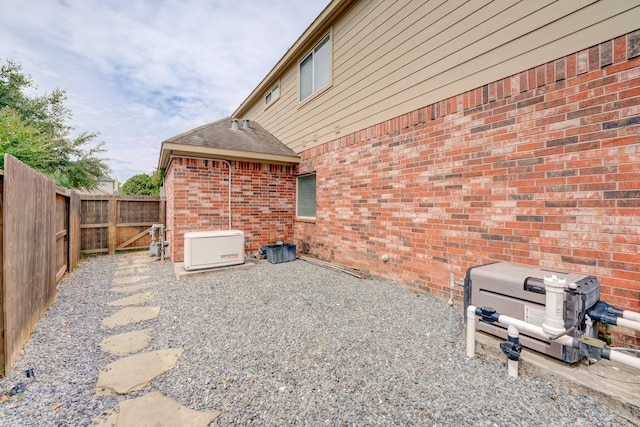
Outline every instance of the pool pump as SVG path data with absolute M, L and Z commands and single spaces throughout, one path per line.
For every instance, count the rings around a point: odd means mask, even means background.
M 557 272 L 503 262 L 469 268 L 464 279 L 464 297 L 467 326 L 467 355 L 472 358 L 475 353 L 475 333 L 477 329 L 508 340 L 499 346 L 509 359 L 509 374 L 517 377 L 517 363 L 523 346 L 573 364 L 584 357 L 597 361 L 603 358 L 616 361 L 640 369 L 640 358 L 631 356 L 609 347 L 597 337 L 599 323 L 623 326 L 640 332 L 640 314 L 615 308 L 599 300 L 600 294 L 600 284 L 597 278 L 578 274 Z

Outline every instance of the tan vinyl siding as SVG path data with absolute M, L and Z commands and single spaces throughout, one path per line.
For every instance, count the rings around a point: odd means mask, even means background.
M 299 102 L 297 61 L 280 74 L 280 99 L 267 109 L 264 105 L 264 93 L 260 95 L 250 108 L 237 110 L 243 115 L 257 121 L 282 141 L 298 152 L 402 114 L 629 32 L 640 27 L 640 1 L 622 0 L 521 1 L 445 0 L 393 2 L 378 0 L 365 0 L 354 3 L 332 26 L 333 80 L 329 89 L 303 103 Z M 326 32 L 318 36 L 318 42 Z

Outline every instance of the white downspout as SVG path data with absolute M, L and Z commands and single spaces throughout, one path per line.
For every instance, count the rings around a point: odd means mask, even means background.
M 228 227 L 230 231 L 232 228 L 232 222 L 231 199 L 231 193 L 232 171 L 232 167 L 230 161 L 224 159 L 210 158 L 191 156 L 173 155 L 173 154 L 169 156 L 169 160 L 166 168 L 165 173 L 169 168 L 174 158 L 180 158 L 198 160 L 207 160 L 225 162 L 228 166 L 228 216 Z M 163 177 L 163 186 L 164 184 L 164 175 Z

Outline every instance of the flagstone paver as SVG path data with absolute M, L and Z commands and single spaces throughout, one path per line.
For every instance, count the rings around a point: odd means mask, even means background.
M 108 411 L 106 416 L 96 418 L 94 421 L 98 427 L 114 426 L 119 427 L 159 427 L 163 426 L 206 427 L 222 414 L 218 411 L 211 413 L 194 411 L 157 392 L 151 392 L 141 397 L 121 402 L 116 409 Z
M 125 307 L 112 315 L 103 319 L 102 324 L 104 327 L 113 328 L 154 319 L 159 315 L 160 307 Z
M 142 304 L 146 302 L 154 295 L 150 292 L 145 293 L 140 293 L 132 295 L 113 301 L 107 303 L 108 306 L 122 306 L 135 305 Z
M 185 349 L 179 348 L 162 350 L 152 351 L 121 358 L 107 365 L 99 370 L 96 391 L 97 395 L 107 396 L 117 394 L 125 394 L 142 389 L 148 385 L 154 379 L 175 367 L 178 359 L 182 354 Z
M 135 276 L 133 277 L 128 277 L 116 278 L 112 281 L 116 284 L 130 284 L 138 282 L 149 279 L 152 276 Z
M 124 276 L 139 275 L 148 273 L 152 270 L 146 267 L 142 267 L 130 266 L 131 267 L 124 268 L 120 268 L 115 271 L 114 276 L 115 278 L 119 278 Z
M 139 291 L 145 289 L 154 285 L 153 283 L 145 283 L 141 284 L 133 285 L 119 287 L 115 287 L 110 289 L 111 292 L 122 293 L 131 293 Z
M 100 344 L 102 351 L 119 356 L 124 356 L 129 354 L 138 352 L 148 346 L 152 338 L 152 329 L 144 329 L 105 337 Z

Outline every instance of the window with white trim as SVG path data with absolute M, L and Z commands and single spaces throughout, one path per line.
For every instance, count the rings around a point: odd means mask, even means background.
M 321 89 L 329 84 L 331 79 L 331 51 L 330 34 L 328 34 L 299 62 L 300 96 L 300 101 L 304 100 Z
M 297 204 L 296 217 L 315 218 L 316 216 L 316 175 L 315 173 L 298 176 L 297 179 Z
M 278 82 L 265 96 L 265 105 L 269 105 L 272 102 L 279 98 L 279 93 L 280 87 L 279 89 L 279 84 Z

